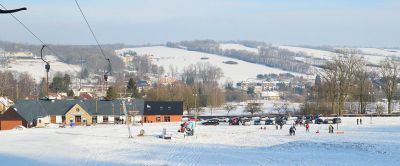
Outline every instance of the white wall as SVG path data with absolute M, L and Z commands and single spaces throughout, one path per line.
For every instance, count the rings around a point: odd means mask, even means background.
M 103 116 L 97 116 L 97 123 L 103 123 Z
M 56 116 L 56 123 L 57 123 L 61 124 L 62 122 L 62 116 Z

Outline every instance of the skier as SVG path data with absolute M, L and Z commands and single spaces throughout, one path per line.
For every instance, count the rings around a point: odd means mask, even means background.
M 362 119 L 360 117 L 360 125 L 362 125 Z
M 309 127 L 310 127 L 308 122 L 306 125 L 306 132 L 309 132 Z
M 357 125 L 359 125 L 359 119 L 357 117 Z
M 28 9 L 24 7 L 22 8 L 10 10 L 6 10 L 0 9 L 0 14 L 5 14 L 18 12 L 23 10 L 27 10 Z
M 279 125 L 280 125 L 280 129 L 282 129 L 283 125 L 282 121 Z

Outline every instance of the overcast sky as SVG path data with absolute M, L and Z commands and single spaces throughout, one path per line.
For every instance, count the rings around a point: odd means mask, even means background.
M 395 0 L 78 0 L 101 43 L 121 43 L 130 44 L 163 43 L 167 41 L 175 41 L 201 39 L 228 40 L 256 40 L 279 44 L 339 45 L 400 47 L 400 0 Z M 16 8 L 24 6 L 29 10 L 14 14 L 19 18 L 47 43 L 64 44 L 96 44 L 79 12 L 74 0 L 1 0 L 1 4 L 8 8 Z M 0 15 L 0 40 L 13 41 L 27 43 L 39 43 L 9 15 Z

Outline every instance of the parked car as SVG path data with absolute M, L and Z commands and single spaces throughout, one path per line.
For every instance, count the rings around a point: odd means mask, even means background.
M 324 120 L 320 118 L 316 119 L 314 121 L 315 124 L 323 124 L 324 122 Z
M 241 125 L 245 125 L 248 124 L 246 125 L 251 125 L 252 118 L 251 120 L 251 118 L 243 117 L 239 119 L 241 120 L 239 121 L 243 124 Z
M 256 119 L 252 122 L 254 122 L 254 125 L 261 125 L 261 119 Z
M 229 121 L 229 125 L 239 125 L 239 121 L 240 121 L 238 117 L 232 117 L 234 118 L 230 118 Z
M 313 120 L 311 119 L 305 119 L 304 122 L 304 124 L 308 124 L 306 123 L 312 124 L 313 122 Z
M 333 119 L 325 119 L 323 123 L 326 124 L 333 124 Z
M 271 119 L 268 119 L 265 121 L 265 125 L 274 125 L 275 123 L 275 121 Z
M 275 123 L 279 125 L 282 124 L 282 125 L 286 124 L 286 120 L 285 120 L 282 118 L 276 118 Z
M 203 124 L 201 125 L 219 125 L 219 120 L 217 119 L 210 119 L 201 123 Z
M 218 118 L 218 120 L 220 123 L 223 122 L 228 122 L 229 120 L 229 118 Z
M 190 121 L 200 121 L 200 119 L 198 117 L 197 119 L 193 117 L 189 118 Z
M 333 118 L 333 124 L 341 123 L 341 118 Z

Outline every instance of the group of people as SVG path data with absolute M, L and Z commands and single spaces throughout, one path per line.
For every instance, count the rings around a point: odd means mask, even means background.
M 183 123 L 182 122 L 180 130 L 178 130 L 178 132 L 185 133 L 185 136 L 193 136 L 194 134 L 194 123 L 191 121 L 187 121 Z

